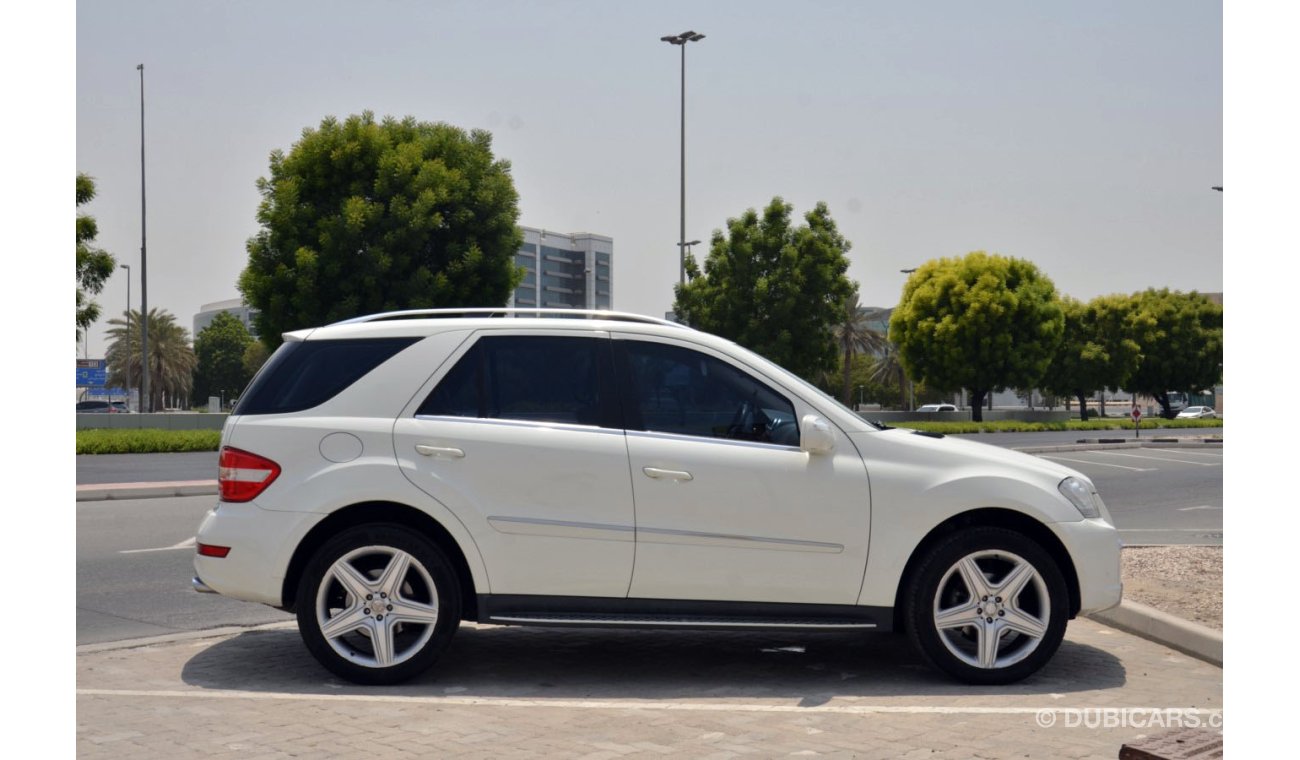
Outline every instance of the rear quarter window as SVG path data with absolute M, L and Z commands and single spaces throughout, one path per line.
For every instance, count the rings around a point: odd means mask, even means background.
M 334 397 L 396 354 L 418 341 L 416 337 L 302 341 L 285 343 L 273 354 L 242 396 L 233 413 L 239 415 L 275 414 L 305 410 L 319 405 Z

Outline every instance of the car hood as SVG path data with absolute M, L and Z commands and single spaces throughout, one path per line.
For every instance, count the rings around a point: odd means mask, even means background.
M 851 437 L 861 450 L 865 448 L 877 452 L 894 450 L 888 458 L 910 459 L 916 462 L 946 468 L 976 466 L 1009 475 L 1023 474 L 1035 476 L 1058 483 L 1066 477 L 1075 477 L 1092 486 L 1091 479 L 1078 471 L 1055 462 L 1016 450 L 956 437 L 922 433 L 904 428 L 891 428 L 887 430 L 853 434 Z

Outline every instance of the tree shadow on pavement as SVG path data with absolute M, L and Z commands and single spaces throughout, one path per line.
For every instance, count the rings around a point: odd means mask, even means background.
M 208 689 L 302 693 L 519 698 L 652 699 L 798 698 L 804 706 L 816 706 L 836 697 L 1019 695 L 1064 694 L 1115 688 L 1126 684 L 1124 663 L 1107 651 L 1067 639 L 1045 669 L 1017 685 L 990 687 L 964 685 L 927 666 L 906 636 L 884 634 L 589 630 L 464 625 L 433 668 L 409 682 L 393 687 L 360 687 L 333 676 L 313 659 L 294 630 L 250 631 L 208 647 L 187 661 L 181 675 L 186 684 Z

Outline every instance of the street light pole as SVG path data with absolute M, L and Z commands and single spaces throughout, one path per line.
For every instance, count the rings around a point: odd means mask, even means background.
M 130 264 L 120 264 L 120 268 L 126 270 L 127 274 L 127 308 L 125 318 L 125 333 L 127 340 L 126 344 L 127 350 L 126 365 L 125 369 L 126 375 L 126 385 L 127 405 L 129 410 L 130 403 L 131 379 L 131 368 L 129 344 L 131 337 L 130 313 L 131 309 L 131 298 L 130 291 L 131 287 Z
M 140 109 L 141 141 L 140 145 L 141 167 L 141 258 L 142 298 L 141 321 L 141 348 L 142 368 L 140 412 L 151 412 L 150 377 L 148 357 L 147 280 L 146 237 L 145 153 L 144 67 L 142 62 L 136 68 L 140 73 Z
M 700 34 L 693 31 L 687 31 L 680 34 L 661 37 L 660 40 L 681 47 L 681 114 L 680 121 L 681 141 L 680 164 L 680 222 L 679 247 L 679 283 L 684 286 L 686 281 L 685 266 L 685 256 L 687 243 L 685 239 L 685 96 L 686 75 L 685 70 L 685 57 L 686 43 L 699 41 L 705 38 L 705 34 Z

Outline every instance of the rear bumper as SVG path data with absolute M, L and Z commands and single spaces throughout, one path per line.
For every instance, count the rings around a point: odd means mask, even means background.
M 308 531 L 325 516 L 314 513 L 264 510 L 253 503 L 218 502 L 217 506 L 207 513 L 198 530 L 197 543 L 230 547 L 229 555 L 221 558 L 198 555 L 194 557 L 195 578 L 192 584 L 196 591 L 216 593 L 245 601 L 252 601 L 279 607 L 283 606 L 282 593 L 285 574 L 294 551 Z

